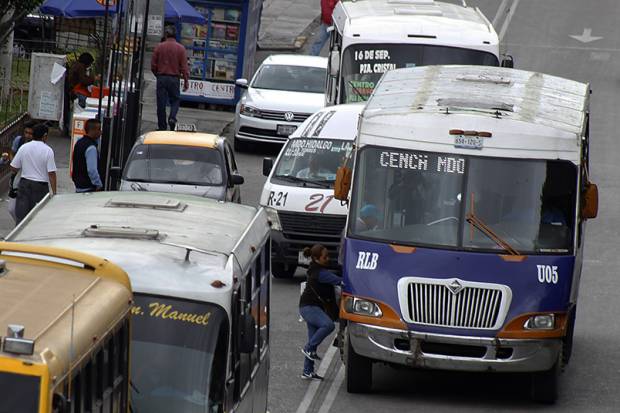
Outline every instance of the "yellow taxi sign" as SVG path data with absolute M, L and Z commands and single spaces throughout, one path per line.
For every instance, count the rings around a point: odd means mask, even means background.
M 155 131 L 153 132 L 149 132 L 145 137 L 143 143 L 147 145 L 176 145 L 216 148 L 219 136 L 213 134 L 193 132 L 160 131 Z

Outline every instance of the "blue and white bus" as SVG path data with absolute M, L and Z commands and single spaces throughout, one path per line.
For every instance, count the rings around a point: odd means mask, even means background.
M 532 373 L 532 399 L 552 403 L 557 398 L 558 374 L 570 358 L 582 264 L 586 219 L 596 217 L 598 201 L 596 185 L 589 182 L 589 85 L 538 73 L 495 67 L 469 66 L 430 66 L 390 71 L 383 76 L 362 114 L 354 155 L 352 186 L 344 247 L 344 286 L 341 314 L 347 389 L 351 392 L 367 392 L 372 386 L 372 364 L 378 362 L 433 369 Z M 349 199 L 346 166 L 340 170 L 335 191 L 336 199 Z

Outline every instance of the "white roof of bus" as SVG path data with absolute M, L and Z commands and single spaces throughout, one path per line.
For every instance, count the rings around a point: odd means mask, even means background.
M 394 70 L 386 73 L 376 87 L 362 115 L 360 134 L 361 144 L 374 142 L 378 136 L 413 141 L 438 142 L 437 136 L 422 137 L 421 128 L 444 128 L 446 138 L 449 129 L 480 130 L 514 135 L 513 140 L 504 142 L 504 149 L 529 149 L 572 153 L 579 152 L 580 145 L 589 103 L 589 85 L 566 79 L 534 72 L 496 67 L 476 66 L 428 66 Z M 490 147 L 500 142 L 489 138 Z
M 493 27 L 484 15 L 477 8 L 448 3 L 425 0 L 403 0 L 399 1 L 385 0 L 359 0 L 357 1 L 340 1 L 336 6 L 333 14 L 334 22 L 340 31 L 344 30 L 345 23 L 349 23 L 345 35 L 372 39 L 387 39 L 394 36 L 395 32 L 401 33 L 403 38 L 399 42 L 405 43 L 416 42 L 424 40 L 424 36 L 437 36 L 438 40 L 449 40 L 455 44 L 498 44 L 498 37 Z M 396 39 L 391 38 L 393 43 L 397 43 Z
M 204 300 L 204 293 L 223 293 L 233 285 L 232 269 L 226 267 L 229 255 L 234 254 L 243 271 L 248 268 L 259 244 L 268 236 L 269 228 L 264 210 L 258 213 L 254 207 L 222 202 L 196 196 L 147 192 L 101 192 L 89 194 L 69 194 L 57 195 L 49 199 L 8 236 L 7 240 L 73 249 L 109 259 L 128 272 L 134 292 L 167 295 Z M 215 279 L 224 282 L 225 288 L 216 289 L 211 284 Z M 158 231 L 158 235 L 152 232 L 141 237 L 138 230 Z M 85 235 L 85 231 L 95 225 L 99 226 L 89 235 Z M 185 261 L 187 247 L 195 250 L 189 254 L 189 262 Z M 119 234 L 124 230 L 130 232 L 124 236 Z
M 291 139 L 301 137 L 306 138 L 329 139 L 354 140 L 357 136 L 357 132 L 359 117 L 364 107 L 364 103 L 354 103 L 327 107 L 318 111 L 303 122 L 290 137 Z

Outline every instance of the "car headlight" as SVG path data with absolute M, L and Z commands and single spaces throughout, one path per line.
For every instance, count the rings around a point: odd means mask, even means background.
M 247 105 L 245 104 L 241 104 L 240 107 L 240 113 L 246 116 L 252 117 L 256 117 L 260 116 L 260 110 L 252 106 Z
M 555 327 L 555 314 L 540 314 L 529 317 L 524 324 L 524 328 L 530 330 L 553 330 Z
M 378 304 L 368 300 L 355 297 L 348 297 L 345 303 L 345 310 L 350 313 L 364 316 L 377 317 L 377 318 L 382 317 L 383 314 Z
M 282 231 L 282 228 L 279 219 L 277 210 L 273 209 L 274 208 L 265 207 L 265 210 L 267 214 L 268 220 L 270 224 L 272 230 L 281 231 Z

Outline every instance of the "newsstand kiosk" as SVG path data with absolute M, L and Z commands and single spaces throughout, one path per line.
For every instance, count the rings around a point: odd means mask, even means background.
M 239 98 L 240 92 L 234 83 L 237 78 L 250 78 L 254 70 L 254 62 L 260 18 L 262 0 L 237 0 L 219 1 L 189 0 L 188 2 L 208 21 L 205 25 L 185 23 L 177 23 L 177 40 L 186 47 L 190 74 L 189 89 L 181 94 L 181 100 L 215 104 L 235 105 Z

